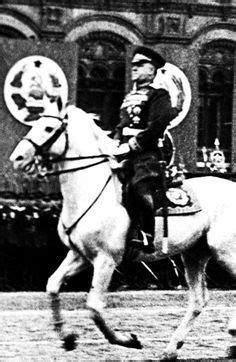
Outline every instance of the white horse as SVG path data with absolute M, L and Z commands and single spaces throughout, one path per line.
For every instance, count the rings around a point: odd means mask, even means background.
M 91 288 L 88 295 L 87 306 L 91 312 L 91 318 L 110 343 L 133 348 L 142 348 L 141 344 L 135 335 L 114 331 L 104 318 L 105 297 L 113 272 L 122 260 L 126 245 L 126 239 L 130 224 L 130 219 L 125 208 L 121 203 L 122 197 L 121 183 L 111 168 L 108 155 L 115 154 L 116 144 L 98 127 L 87 113 L 73 106 L 69 106 L 63 119 L 53 116 L 43 116 L 17 145 L 10 158 L 15 168 L 32 174 L 38 157 L 44 159 L 44 155 L 50 155 L 51 159 L 58 165 L 57 170 L 59 177 L 63 199 L 63 206 L 58 226 L 58 230 L 61 240 L 69 249 L 67 256 L 59 267 L 48 280 L 47 289 L 52 302 L 52 309 L 55 327 L 68 350 L 74 348 L 74 334 L 66 334 L 62 320 L 59 301 L 59 290 L 65 280 L 92 264 L 94 269 Z M 202 210 L 196 214 L 181 216 L 169 216 L 168 254 L 164 253 L 162 248 L 163 226 L 163 217 L 156 217 L 155 253 L 147 255 L 141 251 L 137 259 L 145 261 L 159 260 L 180 253 L 185 264 L 186 276 L 189 287 L 189 303 L 185 316 L 171 337 L 163 356 L 167 359 L 176 358 L 178 350 L 182 345 L 196 318 L 201 312 L 208 300 L 205 278 L 205 269 L 211 255 L 235 277 L 236 273 L 236 224 L 235 220 L 236 184 L 230 181 L 214 177 L 203 177 L 185 180 L 184 183 L 192 189 L 201 204 Z M 236 333 L 236 318 L 230 322 L 230 332 L 234 337 Z M 236 342 L 230 349 L 235 353 Z

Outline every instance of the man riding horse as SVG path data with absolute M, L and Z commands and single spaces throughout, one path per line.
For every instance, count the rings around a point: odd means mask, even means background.
M 154 196 L 159 183 L 160 173 L 160 167 L 159 162 L 162 157 L 158 144 L 158 140 L 163 138 L 166 128 L 169 124 L 178 114 L 181 110 L 181 105 L 176 108 L 172 108 L 170 97 L 168 91 L 162 88 L 156 89 L 153 82 L 157 74 L 157 70 L 165 65 L 165 61 L 162 56 L 150 49 L 145 47 L 139 47 L 134 50 L 132 61 L 132 71 L 131 75 L 133 83 L 133 89 L 125 97 L 121 106 L 120 113 L 120 121 L 116 128 L 114 136 L 120 143 L 116 156 L 124 156 L 128 158 L 129 180 L 128 192 L 129 198 L 133 202 L 128 204 L 128 210 L 134 226 L 131 226 L 129 238 L 135 245 L 142 248 L 145 252 L 151 253 L 155 250 L 153 245 L 155 224 L 155 207 Z

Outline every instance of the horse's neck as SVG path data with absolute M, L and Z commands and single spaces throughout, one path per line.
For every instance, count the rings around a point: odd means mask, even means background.
M 61 189 L 63 197 L 63 216 L 67 223 L 71 223 L 74 219 L 83 213 L 95 200 L 105 185 L 112 172 L 107 161 L 99 165 L 90 167 L 79 171 L 66 173 L 61 175 L 60 178 Z M 68 124 L 69 148 L 66 157 L 71 157 L 100 155 L 102 152 L 98 144 L 97 138 L 89 124 L 78 122 L 90 122 L 90 119 L 85 117 L 85 120 L 77 119 L 78 123 L 72 119 Z M 98 159 L 90 159 L 75 161 L 66 161 L 61 164 L 61 168 L 65 170 L 93 164 L 98 162 L 102 159 Z M 107 198 L 111 204 L 119 202 L 119 189 L 115 190 L 114 182 L 110 182 L 103 192 L 103 197 Z M 112 181 L 114 180 L 115 176 L 112 176 Z
M 71 172 L 65 175 L 60 176 L 61 184 L 61 190 L 63 197 L 63 211 L 65 222 L 71 224 L 73 220 L 83 214 L 86 209 L 94 202 L 104 187 L 110 175 L 110 171 L 108 166 L 102 164 L 100 165 L 91 167 L 91 168 L 75 172 Z M 71 168 L 71 163 L 65 163 L 68 164 L 66 167 Z M 107 190 L 104 190 L 104 195 L 106 195 Z
M 114 154 L 116 147 L 114 140 L 110 139 L 101 128 L 96 125 L 91 116 L 82 110 L 71 105 L 68 109 L 68 115 L 69 121 L 68 125 L 69 141 L 69 153 L 76 153 L 77 156 L 92 155 L 110 154 Z

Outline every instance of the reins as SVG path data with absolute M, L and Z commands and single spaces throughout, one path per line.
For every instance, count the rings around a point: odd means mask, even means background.
M 39 170 L 38 177 L 41 178 L 58 175 L 71 172 L 74 172 L 86 169 L 95 166 L 99 165 L 105 162 L 108 162 L 111 156 L 107 154 L 102 154 L 100 155 L 90 155 L 86 156 L 68 157 L 61 157 L 64 155 L 59 156 L 56 158 L 52 159 L 48 159 L 47 162 L 51 164 L 56 163 L 68 161 L 76 161 L 90 159 L 94 159 L 103 158 L 103 160 L 88 165 L 80 166 L 74 168 L 64 169 L 66 170 L 46 171 L 44 172 Z M 65 154 L 65 152 L 62 153 Z
M 53 159 L 52 158 L 51 162 L 54 163 L 62 161 L 70 161 L 79 160 L 92 159 L 104 157 L 105 158 L 110 158 L 111 156 L 107 154 L 102 154 L 100 155 L 93 155 L 83 156 L 71 157 L 59 158 L 55 160 Z
M 34 147 L 36 151 L 36 155 L 42 156 L 42 162 L 38 159 L 36 163 L 38 171 L 37 177 L 41 178 L 53 176 L 57 176 L 61 174 L 80 171 L 91 167 L 96 166 L 108 161 L 111 156 L 107 154 L 94 155 L 71 157 L 64 157 L 68 149 L 69 139 L 68 141 L 67 124 L 68 115 L 66 114 L 64 118 L 62 118 L 55 116 L 48 115 L 44 115 L 44 118 L 53 118 L 61 121 L 61 125 L 55 132 L 52 136 L 41 145 L 39 145 L 29 138 L 24 136 L 24 139 L 31 143 Z M 99 158 L 104 158 L 98 162 L 82 166 L 75 167 L 67 169 L 62 170 L 48 171 L 48 167 L 50 165 L 61 162 L 70 161 L 76 161 L 90 159 L 96 159 Z M 56 141 L 60 137 L 63 132 L 65 135 L 65 146 L 62 154 L 54 158 L 47 157 L 47 153 L 50 148 Z M 39 169 L 40 164 L 44 164 L 46 166 L 47 170 L 45 171 Z
M 93 167 L 99 165 L 103 163 L 108 162 L 108 159 L 102 159 L 104 160 L 87 165 L 77 167 L 73 168 L 65 169 L 65 170 L 47 171 L 44 172 L 40 170 L 37 176 L 40 178 L 48 177 L 52 176 L 56 176 L 62 174 L 73 172 L 75 172 Z M 59 162 L 67 160 L 70 160 L 68 159 L 60 159 L 62 160 L 57 160 L 54 162 Z M 74 158 L 74 160 L 79 160 L 84 158 Z M 50 161 L 52 160 L 48 160 L 49 163 L 54 163 Z M 89 158 L 91 157 L 87 157 L 87 159 Z

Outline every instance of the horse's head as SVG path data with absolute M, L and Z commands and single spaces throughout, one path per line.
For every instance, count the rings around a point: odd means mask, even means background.
M 36 155 L 42 158 L 47 157 L 50 155 L 61 155 L 65 151 L 66 143 L 66 137 L 61 137 L 66 129 L 67 123 L 65 119 L 63 121 L 60 117 L 44 116 L 37 121 L 35 123 L 27 134 L 18 144 L 11 155 L 10 160 L 16 170 L 20 170 L 29 173 L 34 173 L 35 167 Z
M 63 157 L 70 154 L 70 159 L 78 160 L 81 159 L 91 159 L 95 157 L 102 157 L 115 154 L 117 149 L 117 145 L 115 141 L 108 137 L 104 131 L 96 125 L 91 115 L 76 107 L 72 106 L 68 106 L 66 110 L 66 115 L 62 120 L 60 117 L 46 116 L 42 116 L 33 126 L 26 136 L 20 141 L 11 155 L 10 160 L 13 164 L 14 168 L 29 173 L 33 173 L 36 165 L 41 176 L 49 175 L 47 168 L 59 162 L 68 161 L 68 157 Z

